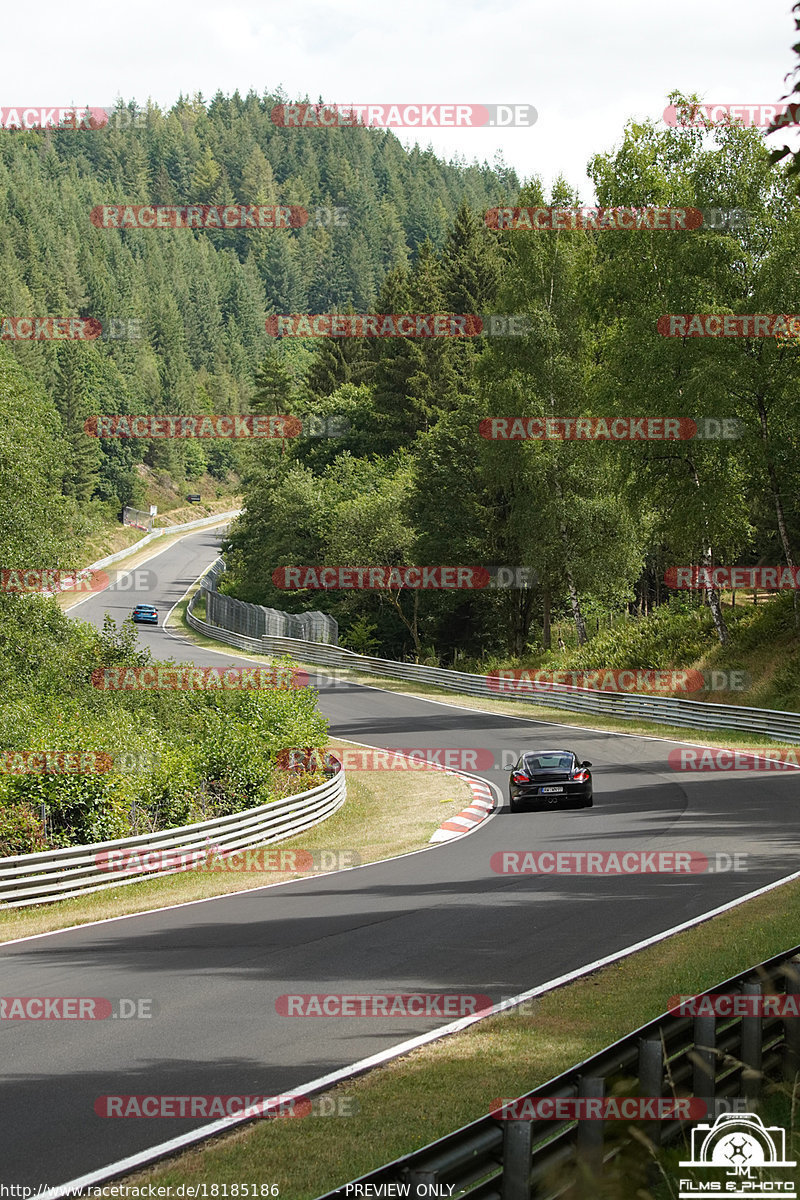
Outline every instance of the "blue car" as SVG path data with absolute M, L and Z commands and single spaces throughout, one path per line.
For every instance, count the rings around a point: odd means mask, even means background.
M 158 625 L 158 611 L 154 606 L 145 604 L 138 604 L 132 611 L 132 619 L 134 623 L 146 623 Z

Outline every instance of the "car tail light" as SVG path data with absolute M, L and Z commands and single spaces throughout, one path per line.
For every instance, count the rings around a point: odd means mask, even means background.
M 587 782 L 590 778 L 588 770 L 582 769 L 573 774 L 573 781 L 578 782 Z
M 517 783 L 530 782 L 530 777 L 523 772 L 514 772 L 512 775 L 513 782 Z

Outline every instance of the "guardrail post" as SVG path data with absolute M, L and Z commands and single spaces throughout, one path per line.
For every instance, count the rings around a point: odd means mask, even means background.
M 503 1140 L 503 1169 L 501 1190 L 502 1200 L 531 1200 L 530 1177 L 532 1165 L 532 1140 L 533 1122 L 529 1120 L 504 1121 Z
M 693 1094 L 696 1098 L 705 1099 L 710 1115 L 713 1110 L 716 1087 L 716 1021 L 713 1015 L 699 1015 L 694 1018 L 693 1040 L 694 1047 L 690 1054 L 693 1065 Z
M 416 1197 L 420 1195 L 436 1195 L 438 1188 L 438 1170 L 422 1169 L 411 1168 L 406 1171 L 406 1179 L 410 1186 L 409 1197 Z M 416 1191 L 418 1187 L 422 1188 L 421 1192 Z
M 576 1148 L 578 1159 L 598 1174 L 602 1166 L 603 1156 L 604 1124 L 603 1120 L 578 1120 Z M 603 1098 L 605 1093 L 605 1081 L 602 1077 L 590 1076 L 581 1076 L 578 1085 L 578 1099 Z
M 783 1021 L 784 1050 L 783 1061 L 783 1079 L 794 1085 L 800 1070 L 800 1017 L 786 1016 Z M 785 992 L 790 993 L 800 993 L 800 959 L 796 956 L 783 962 L 780 969 L 786 981 Z
M 762 1031 L 763 1021 L 760 1012 L 757 1015 L 743 1015 L 741 1022 L 741 1045 L 740 1056 L 742 1067 L 740 1094 L 744 1096 L 751 1107 L 757 1100 L 761 1090 L 762 1064 Z M 749 997 L 762 997 L 762 986 L 760 982 L 745 982 L 742 986 L 742 995 Z M 758 1009 L 759 1005 L 754 1003 L 754 1008 Z
M 639 1046 L 638 1064 L 639 1096 L 648 1098 L 653 1097 L 659 1098 L 663 1096 L 664 1074 L 663 1051 L 661 1040 L 654 1038 L 640 1039 Z M 661 1141 L 662 1124 L 658 1120 L 644 1124 L 642 1131 L 654 1146 L 660 1145 Z

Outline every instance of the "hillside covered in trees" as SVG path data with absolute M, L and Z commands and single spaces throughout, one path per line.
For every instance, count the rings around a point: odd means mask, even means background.
M 662 336 L 669 314 L 791 313 L 798 311 L 798 203 L 793 182 L 771 159 L 757 130 L 736 127 L 668 128 L 632 123 L 589 165 L 599 206 L 645 208 L 690 207 L 723 216 L 685 229 L 511 229 L 485 216 L 494 207 L 579 206 L 583 199 L 558 182 L 548 198 L 534 179 L 524 186 L 501 164 L 441 163 L 431 151 L 405 150 L 390 132 L 364 128 L 290 129 L 275 126 L 270 112 L 285 96 L 180 100 L 170 112 L 119 107 L 109 127 L 96 131 L 0 132 L 0 320 L 43 315 L 135 324 L 137 337 L 76 342 L 2 340 L 0 362 L 6 420 L 0 439 L 1 505 L 26 497 L 28 522 L 4 525 L 4 559 L 53 567 L 69 561 L 93 517 L 144 502 L 140 464 L 175 480 L 244 481 L 247 512 L 231 532 L 224 588 L 241 598 L 295 611 L 322 606 L 340 621 L 343 641 L 355 648 L 449 663 L 503 661 L 550 649 L 553 622 L 570 618 L 577 648 L 627 608 L 644 612 L 670 598 L 664 572 L 675 563 L 795 563 L 799 531 L 797 454 L 798 338 Z M 296 565 L 437 564 L 524 568 L 532 585 L 471 591 L 285 591 L 274 584 L 276 569 Z M 239 414 L 246 412 L 332 419 L 337 436 L 304 436 L 252 447 L 230 439 L 100 439 L 86 436 L 85 421 L 98 413 Z M 274 337 L 264 324 L 274 313 L 492 313 L 524 319 L 517 337 Z M 295 205 L 308 211 L 308 223 L 285 229 L 99 229 L 89 216 L 98 205 Z M 736 430 L 736 436 L 659 441 L 500 439 L 485 436 L 490 418 L 677 418 Z M 702 596 L 714 638 L 726 645 L 729 630 L 717 593 Z
M 279 361 L 264 322 L 274 313 L 352 306 L 371 308 L 387 275 L 414 261 L 422 246 L 441 246 L 465 196 L 476 211 L 514 195 L 517 180 L 504 169 L 441 163 L 428 151 L 406 152 L 392 134 L 371 130 L 301 132 L 276 128 L 268 114 L 282 96 L 179 101 L 171 111 L 119 109 L 107 129 L 38 132 L 0 131 L 0 569 L 74 568 L 95 528 L 116 521 L 121 504 L 145 504 L 144 465 L 149 477 L 186 484 L 207 474 L 224 486 L 254 472 L 253 453 L 232 440 L 114 440 L 88 436 L 86 422 L 101 414 L 240 414 L 272 407 L 276 370 L 304 378 L 314 359 L 311 347 L 298 345 Z M 92 686 L 92 671 L 149 661 L 130 625 L 117 630 L 109 617 L 102 632 L 60 613 L 54 600 L 0 590 L 0 856 L 154 830 L 262 804 L 308 785 L 276 767 L 276 753 L 287 746 L 324 744 L 327 729 L 310 688 L 235 694 L 104 694 Z M 225 205 L 304 206 L 310 219 L 296 229 L 203 231 L 97 228 L 90 215 L 98 205 Z M 75 761 L 99 753 L 114 769 L 67 775 L 26 769 L 30 747 Z M 29 338 L 27 323 L 44 320 L 99 322 L 104 335 L 87 340 Z M 117 766 L 127 757 L 138 763 L 134 770 Z
M 65 445 L 60 484 L 77 531 L 84 527 L 87 504 L 142 504 L 144 496 L 136 465 L 140 461 L 175 478 L 195 478 L 206 470 L 219 480 L 242 467 L 238 447 L 229 441 L 100 441 L 84 436 L 84 420 L 95 413 L 246 413 L 256 372 L 273 343 L 264 326 L 269 314 L 346 307 L 371 310 L 387 272 L 410 263 L 423 243 L 441 247 L 459 204 L 466 199 L 477 211 L 514 195 L 518 181 L 506 168 L 440 162 L 430 151 L 406 151 L 390 132 L 363 129 L 303 131 L 276 127 L 269 114 L 286 96 L 252 95 L 178 101 L 169 112 L 120 105 L 107 126 L 96 130 L 0 131 L 0 338 L 37 391 L 54 405 Z M 118 230 L 95 227 L 89 216 L 97 205 L 302 205 L 310 216 L 302 227 L 271 230 Z M 8 340 L 14 319 L 46 316 L 101 321 L 104 336 L 89 342 Z
M 793 314 L 800 306 L 800 209 L 793 183 L 773 164 L 758 131 L 734 127 L 670 129 L 630 123 L 615 151 L 595 156 L 589 167 L 602 208 L 697 208 L 707 219 L 670 229 L 510 229 L 463 203 L 441 249 L 424 244 L 410 265 L 388 273 L 376 311 L 520 314 L 528 324 L 521 337 L 319 339 L 315 358 L 302 380 L 291 377 L 292 338 L 285 338 L 286 364 L 271 365 L 272 399 L 289 394 L 289 411 L 310 407 L 350 422 L 345 438 L 290 441 L 288 450 L 265 448 L 249 481 L 246 512 L 232 532 L 224 588 L 245 599 L 279 607 L 322 608 L 338 617 L 345 643 L 356 649 L 484 666 L 549 651 L 553 620 L 569 616 L 575 647 L 629 608 L 641 614 L 672 599 L 672 609 L 705 606 L 707 632 L 724 647 L 729 641 L 730 608 L 723 610 L 718 591 L 671 594 L 664 575 L 672 564 L 795 564 L 800 528 L 798 473 L 800 342 L 785 323 L 776 336 L 668 336 L 671 314 Z M 308 564 L 405 564 L 523 565 L 534 586 L 461 591 L 282 590 L 272 582 L 275 567 Z M 491 418 L 676 419 L 684 432 L 671 440 L 492 439 Z M 549 198 L 534 181 L 519 194 L 518 206 L 579 206 L 582 199 L 558 184 Z M 650 666 L 635 636 L 625 650 L 633 665 Z

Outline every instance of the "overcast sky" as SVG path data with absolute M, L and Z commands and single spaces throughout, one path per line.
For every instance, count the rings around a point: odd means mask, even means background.
M 538 109 L 538 119 L 533 128 L 430 130 L 418 137 L 408 129 L 397 131 L 403 142 L 419 141 L 447 158 L 455 154 L 492 162 L 498 149 L 523 178 L 539 174 L 547 185 L 561 172 L 588 202 L 594 197 L 584 169 L 591 154 L 612 149 L 629 117 L 660 119 L 670 90 L 697 91 L 705 100 L 721 103 L 773 103 L 787 91 L 783 78 L 795 65 L 791 0 L 666 0 L 600 0 L 590 3 L 531 0 L 404 0 L 396 5 L 369 0 L 291 0 L 231 0 L 229 6 L 204 0 L 162 5 L 105 4 L 75 7 L 60 0 L 38 0 L 32 9 L 23 4 L 7 5 L 2 16 L 0 107 L 77 104 L 109 107 L 117 97 L 169 106 L 181 94 L 283 89 L 291 97 L 345 103 L 526 103 Z M 287 136 L 314 136 L 314 132 L 287 132 Z

